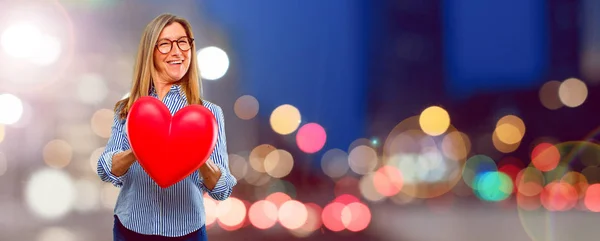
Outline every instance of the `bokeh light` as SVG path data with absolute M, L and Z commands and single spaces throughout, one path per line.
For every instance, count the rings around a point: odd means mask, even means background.
M 373 184 L 378 192 L 384 196 L 389 197 L 393 196 L 399 193 L 402 188 L 404 182 L 402 177 L 402 173 L 395 167 L 386 165 L 387 166 L 383 166 L 376 171 L 373 176 Z
M 321 216 L 323 224 L 326 228 L 334 232 L 339 232 L 345 229 L 344 223 L 342 221 L 342 213 L 346 205 L 338 202 L 331 202 L 324 207 Z
M 8 54 L 16 58 L 28 58 L 32 56 L 36 53 L 43 35 L 43 34 L 39 27 L 31 23 L 21 22 L 23 23 L 15 23 L 10 26 L 3 31 L 0 37 L 0 42 L 2 46 L 4 51 Z
M 559 97 L 561 101 L 565 106 L 574 108 L 579 106 L 583 104 L 587 98 L 588 94 L 588 90 L 586 84 L 582 81 L 578 79 L 574 78 L 569 78 L 561 83 L 559 90 Z
M 332 178 L 339 178 L 343 176 L 347 173 L 349 169 L 348 154 L 342 150 L 337 148 L 326 151 L 323 155 L 321 161 L 321 168 L 325 174 Z
M 204 207 L 206 211 L 205 218 L 206 226 L 210 226 L 217 222 L 218 216 L 217 209 L 218 211 L 218 206 L 217 201 L 211 198 L 210 197 L 206 192 L 203 199 L 204 205 Z
M 115 114 L 113 110 L 107 109 L 101 109 L 93 113 L 91 120 L 91 127 L 93 132 L 100 137 L 105 138 L 109 138 L 111 133 L 111 128 L 113 123 L 114 115 Z
M 235 154 L 229 154 L 229 158 L 228 158 L 230 163 L 229 166 L 231 173 L 237 180 L 241 180 L 247 175 L 248 171 L 249 165 L 245 158 L 239 155 Z
M 243 223 L 246 217 L 246 207 L 244 203 L 239 199 L 234 197 L 231 197 L 223 201 L 220 201 L 217 205 L 217 212 L 216 216 L 218 217 L 218 221 L 222 228 L 230 229 L 235 229 Z
M 308 211 L 304 204 L 298 201 L 294 200 L 288 200 L 281 205 L 278 212 L 278 216 L 280 224 L 284 227 L 288 229 L 297 229 L 302 227 L 305 222 L 307 222 L 308 216 Z
M 73 155 L 73 149 L 69 143 L 64 140 L 56 139 L 49 142 L 44 146 L 43 150 L 43 154 L 44 162 L 49 166 L 55 168 L 62 168 L 66 166 L 71 162 Z
M 347 194 L 355 196 L 359 196 L 361 195 L 360 186 L 359 188 L 360 182 L 357 178 L 350 176 L 344 176 L 335 182 L 334 191 L 334 195 L 338 197 L 342 195 Z
M 347 205 L 342 209 L 341 218 L 343 224 L 346 229 L 352 232 L 358 232 L 362 231 L 367 228 L 371 221 L 372 216 L 370 211 L 368 207 L 364 204 L 359 202 L 354 202 Z
M 545 178 L 542 172 L 538 169 L 531 167 L 527 167 L 522 170 L 517 174 L 516 181 L 519 194 L 529 197 L 533 197 L 540 194 L 545 184 Z
M 551 110 L 555 110 L 560 108 L 564 106 L 563 105 L 559 96 L 559 89 L 561 85 L 561 81 L 552 80 L 554 81 L 549 81 L 543 84 L 539 91 L 539 96 L 541 104 L 546 108 Z
M 477 189 L 477 177 L 486 173 L 490 172 L 494 172 L 498 171 L 497 165 L 496 165 L 495 161 L 488 156 L 480 154 L 481 155 L 475 155 L 469 158 L 466 162 L 463 172 L 463 180 L 467 185 L 475 190 Z
M 269 153 L 264 160 L 264 168 L 266 173 L 275 178 L 282 178 L 288 175 L 292 170 L 294 163 L 293 156 L 289 152 L 284 150 L 279 149 Z
M 322 212 L 322 208 L 318 205 L 314 203 L 306 203 L 304 205 L 307 211 L 307 215 L 306 222 L 304 222 L 300 228 L 290 230 L 293 235 L 297 237 L 306 237 L 315 231 L 320 229 L 322 225 L 322 221 L 321 216 Z
M 210 47 L 205 47 L 197 51 L 198 66 L 201 75 L 203 79 L 210 80 L 217 80 L 221 78 L 226 74 L 230 64 L 228 55 L 225 51 L 220 48 L 213 46 L 208 46 Z
M 596 183 L 597 184 L 593 184 L 588 187 L 585 193 L 584 202 L 586 208 L 593 212 L 600 212 L 600 184 Z
M 455 185 L 459 182 L 462 176 L 462 170 L 466 159 L 459 158 L 461 155 L 468 153 L 467 149 L 470 149 L 470 141 L 462 138 L 460 133 L 455 139 L 457 142 L 453 144 L 444 143 L 444 137 L 440 136 L 433 137 L 422 130 L 420 126 L 420 116 L 413 116 L 403 120 L 397 124 L 387 137 L 383 147 L 383 163 L 395 167 L 402 173 L 403 179 L 403 186 L 401 191 L 403 194 L 412 198 L 432 198 L 440 196 L 451 191 Z M 454 126 L 450 125 L 445 132 L 449 134 L 458 131 Z
M 577 203 L 578 196 L 575 189 L 570 185 L 563 182 L 554 181 L 547 184 L 545 188 L 542 190 L 540 198 L 542 204 L 547 210 L 552 211 L 566 211 L 572 209 Z
M 25 200 L 27 205 L 34 214 L 45 219 L 57 219 L 67 214 L 73 207 L 76 194 L 72 179 L 68 174 L 60 170 L 50 169 L 41 169 L 33 173 L 26 184 L 25 191 Z
M 283 135 L 287 135 L 292 133 L 297 130 L 301 122 L 301 117 L 300 112 L 297 108 L 293 106 L 288 104 L 284 104 L 276 108 L 272 113 L 270 117 L 270 124 L 273 130 L 277 133 Z
M 41 66 L 45 66 L 50 65 L 54 63 L 58 60 L 61 55 L 62 51 L 62 46 L 60 40 L 56 37 L 48 35 L 42 35 L 37 47 L 33 49 L 36 50 L 36 54 L 30 57 L 29 61 L 33 63 Z
M 499 140 L 506 144 L 511 145 L 519 143 L 522 139 L 525 134 L 525 125 L 523 121 L 518 117 L 514 115 L 506 115 L 498 120 L 496 126 L 495 132 Z
M 91 169 L 92 173 L 97 173 L 98 163 L 98 161 L 100 157 L 104 151 L 105 148 L 103 147 L 99 148 L 97 148 L 91 153 L 89 158 L 89 162 Z
M 81 179 L 75 181 L 74 185 L 76 192 L 76 196 L 74 204 L 74 209 L 78 211 L 83 212 L 95 211 L 100 205 L 100 183 L 95 180 Z
M 318 152 L 322 149 L 326 142 L 327 136 L 325 131 L 323 127 L 316 123 L 309 123 L 302 126 L 298 131 L 296 135 L 296 142 L 300 150 L 304 152 L 309 154 Z
M 16 96 L 8 93 L 3 93 L 5 94 L 0 94 L 0 124 L 10 125 L 15 123 L 19 121 L 23 113 L 23 104 L 21 100 Z
M 249 120 L 253 118 L 258 114 L 259 108 L 259 104 L 258 100 L 254 97 L 250 95 L 245 95 L 240 97 L 235 101 L 234 106 L 234 111 L 237 117 L 244 120 Z
M 443 137 L 441 146 L 444 156 L 450 159 L 458 161 L 466 159 L 471 150 L 471 142 L 469 138 L 466 134 L 459 131 L 452 131 L 447 134 Z
M 475 179 L 473 184 L 476 195 L 481 199 L 487 201 L 493 202 L 497 202 L 502 201 L 506 199 L 513 193 L 513 189 L 514 185 L 510 177 L 503 172 L 493 171 L 487 172 L 478 173 Z
M 278 220 L 278 215 L 279 215 L 277 206 L 271 202 L 266 200 L 261 200 L 254 203 L 250 208 L 248 212 L 249 219 L 253 226 L 259 229 L 266 229 L 270 228 L 276 224 Z
M 265 167 L 265 159 L 269 153 L 270 153 L 276 150 L 277 149 L 273 146 L 268 144 L 263 144 L 256 146 L 251 152 L 249 156 L 249 163 L 252 168 L 256 171 L 261 173 L 265 173 L 266 172 Z
M 376 203 L 385 200 L 386 196 L 378 190 L 376 186 L 375 179 L 376 172 L 370 172 L 363 176 L 362 176 L 359 182 L 359 189 L 361 194 L 365 199 L 374 203 Z M 393 188 L 392 191 L 394 191 Z
M 446 110 L 438 106 L 430 106 L 421 112 L 419 120 L 420 126 L 423 131 L 429 135 L 433 136 L 437 136 L 443 134 L 449 128 L 450 122 L 450 116 Z
M 534 148 L 531 154 L 531 158 L 533 166 L 542 171 L 546 172 L 550 171 L 554 169 L 558 166 L 561 156 L 559 151 L 554 145 L 547 143 L 540 143 Z
M 350 151 L 348 158 L 348 162 L 351 170 L 356 173 L 363 175 L 375 170 L 378 162 L 378 157 L 376 152 L 373 148 L 369 146 L 362 145 L 357 147 Z
M 52 226 L 50 227 L 45 228 L 37 235 L 37 239 L 34 241 L 55 241 L 59 240 L 64 241 L 75 241 L 79 240 L 76 235 L 76 234 L 63 227 Z

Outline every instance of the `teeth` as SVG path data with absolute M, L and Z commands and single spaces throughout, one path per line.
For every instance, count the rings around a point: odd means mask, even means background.
M 166 63 L 173 64 L 180 64 L 183 62 L 181 61 L 169 61 Z

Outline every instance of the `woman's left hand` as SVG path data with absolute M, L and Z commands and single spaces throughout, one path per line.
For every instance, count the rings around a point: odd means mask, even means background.
M 221 176 L 221 172 L 218 166 L 210 159 L 208 159 L 199 169 L 199 171 L 203 179 L 204 184 L 208 189 L 213 190 Z

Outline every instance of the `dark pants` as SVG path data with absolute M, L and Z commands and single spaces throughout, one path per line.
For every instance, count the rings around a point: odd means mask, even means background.
M 145 235 L 134 232 L 124 227 L 115 214 L 114 220 L 113 235 L 113 241 L 139 241 L 137 240 L 146 241 L 207 241 L 207 237 L 206 230 L 205 226 L 194 232 L 184 236 L 180 237 L 167 237 L 151 235 Z

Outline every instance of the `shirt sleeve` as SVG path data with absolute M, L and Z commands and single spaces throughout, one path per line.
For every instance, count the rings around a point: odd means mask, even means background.
M 199 174 L 202 189 L 210 195 L 214 200 L 225 200 L 231 195 L 233 188 L 237 183 L 236 178 L 230 173 L 229 164 L 224 123 L 224 116 L 221 108 L 217 106 L 210 106 L 217 120 L 218 126 L 218 136 L 216 145 L 214 150 L 210 157 L 210 158 L 220 170 L 221 175 L 215 186 L 212 190 L 208 189 L 202 182 L 202 178 Z
M 127 172 L 121 176 L 116 176 L 111 172 L 112 168 L 112 164 L 113 156 L 118 153 L 124 151 L 123 148 L 124 144 L 128 141 L 124 131 L 124 122 L 121 121 L 119 117 L 119 111 L 116 111 L 114 117 L 110 136 L 107 144 L 104 150 L 100 156 L 98 161 L 97 168 L 97 173 L 102 181 L 111 183 L 117 187 L 123 187 L 123 181 L 127 173 Z

